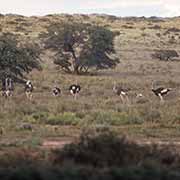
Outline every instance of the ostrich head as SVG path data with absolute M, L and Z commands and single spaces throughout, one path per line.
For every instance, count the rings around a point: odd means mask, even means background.
M 151 85 L 151 90 L 153 91 L 154 90 L 156 86 L 154 85 L 156 85 L 154 80 L 152 80 Z
M 168 91 L 172 91 L 172 88 L 167 88 Z

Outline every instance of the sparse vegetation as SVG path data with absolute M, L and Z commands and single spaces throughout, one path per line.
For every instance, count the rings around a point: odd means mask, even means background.
M 157 25 L 155 25 L 153 26 L 148 27 L 151 29 L 158 30 L 162 29 L 161 28 L 161 26 Z M 151 23 L 151 25 L 152 25 L 152 24 Z
M 152 54 L 152 58 L 156 58 L 160 60 L 166 60 L 164 61 L 172 60 L 174 58 L 180 57 L 179 56 L 177 52 L 178 51 L 172 50 L 154 50 L 156 51 Z
M 23 65 L 22 75 L 33 82 L 34 88 L 32 101 L 26 100 L 21 86 L 15 85 L 14 96 L 7 99 L 0 97 L 0 164 L 1 168 L 0 173 L 1 178 L 12 179 L 16 177 L 26 179 L 54 179 L 60 178 L 69 179 L 95 179 L 99 178 L 104 179 L 134 179 L 171 179 L 180 178 L 177 170 L 179 166 L 179 146 L 165 146 L 165 149 L 156 145 L 148 146 L 144 144 L 154 142 L 179 142 L 180 132 L 180 115 L 179 95 L 180 84 L 179 74 L 180 62 L 167 60 L 178 59 L 179 49 L 179 18 L 165 19 L 154 17 L 150 18 L 140 17 L 117 18 L 104 15 L 77 15 L 48 15 L 44 17 L 23 17 L 15 15 L 4 16 L 0 18 L 2 35 L 0 40 L 4 38 L 12 50 L 13 57 L 7 56 L 12 62 L 25 63 L 29 60 L 28 69 Z M 79 27 L 78 31 L 86 30 L 81 36 L 90 38 L 89 32 L 91 31 L 91 39 L 81 39 L 83 43 L 75 43 L 73 47 L 78 58 L 83 56 L 82 60 L 91 65 L 86 66 L 94 73 L 88 73 L 84 76 L 75 76 L 71 74 L 75 69 L 70 69 L 70 73 L 59 72 L 59 67 L 53 63 L 54 57 L 59 62 L 56 56 L 57 49 L 45 48 L 49 44 L 44 44 L 44 34 L 48 34 L 51 28 L 53 37 L 58 42 L 67 36 L 54 36 L 58 33 L 74 33 L 71 27 L 68 32 L 62 30 L 64 24 Z M 151 91 L 152 81 L 157 81 L 157 85 L 173 89 L 165 98 L 165 103 L 161 104 L 158 99 Z M 128 89 L 129 103 L 123 103 L 120 98 L 113 93 L 112 89 L 114 80 Z M 68 141 L 73 142 L 62 149 L 51 152 L 43 143 L 48 140 L 58 142 Z M 69 85 L 78 81 L 82 88 L 77 100 L 72 99 L 68 90 Z M 41 58 L 40 64 L 42 68 L 40 72 L 31 64 L 30 51 L 25 51 L 26 48 L 32 49 L 32 53 L 34 53 L 33 62 L 37 59 Z M 51 88 L 55 84 L 61 87 L 62 95 L 58 97 L 51 96 Z M 90 55 L 94 49 L 103 50 L 100 59 L 102 64 L 94 64 L 100 61 Z M 156 52 L 155 48 L 164 55 L 157 55 L 156 59 L 163 59 L 168 62 L 152 60 L 151 54 Z M 60 44 L 62 52 L 72 57 L 72 52 L 68 51 L 68 43 L 64 47 Z M 88 134 L 83 134 L 80 139 L 74 140 L 85 130 L 91 127 L 95 129 Z M 11 67 L 14 76 L 21 78 L 13 69 L 17 65 L 9 63 L 7 67 Z M 23 51 L 23 58 L 17 58 L 14 50 Z M 125 133 L 129 138 L 138 142 L 137 144 L 120 136 Z M 122 62 L 121 64 L 111 55 L 115 53 Z M 71 58 L 63 62 L 72 64 Z M 13 33 L 10 38 L 3 35 Z M 114 60 L 104 62 L 107 57 Z M 97 69 L 101 67 L 102 71 L 95 73 Z M 116 31 L 118 36 L 113 36 Z M 107 64 L 111 61 L 115 64 Z M 62 148 L 63 144 L 57 145 Z M 1 61 L 6 64 L 8 61 Z M 0 72 L 3 72 L 3 65 Z M 136 96 L 142 93 L 141 97 Z M 142 38 L 143 32 L 145 36 Z M 105 34 L 105 38 L 101 36 Z
M 180 32 L 180 29 L 176 28 L 177 27 L 174 27 L 170 28 L 166 31 L 171 32 Z

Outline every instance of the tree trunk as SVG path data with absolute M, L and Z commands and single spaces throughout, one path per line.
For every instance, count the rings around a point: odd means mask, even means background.
M 73 66 L 74 70 L 74 74 L 79 74 L 79 62 L 78 57 L 77 59 L 74 49 L 73 51 L 73 47 L 71 51 L 72 53 L 72 55 L 74 59 Z

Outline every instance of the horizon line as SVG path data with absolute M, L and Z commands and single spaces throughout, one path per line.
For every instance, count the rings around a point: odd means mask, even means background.
M 0 13 L 0 15 L 6 16 L 10 15 L 27 17 L 41 17 L 53 15 L 85 15 L 92 16 L 90 15 L 109 16 L 113 16 L 119 18 L 128 18 L 132 17 L 139 18 L 160 18 L 164 19 L 169 18 L 179 18 L 180 16 L 158 16 L 154 15 L 148 16 L 144 15 L 140 16 L 131 15 L 127 16 L 129 15 L 125 16 L 120 16 L 108 13 L 67 13 L 61 12 L 63 13 L 50 13 L 39 15 L 40 14 L 29 15 L 25 15 L 17 13 Z

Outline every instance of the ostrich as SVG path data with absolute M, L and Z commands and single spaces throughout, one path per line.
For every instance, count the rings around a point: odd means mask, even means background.
M 140 104 L 144 104 L 148 102 L 149 102 L 149 100 L 144 94 L 140 93 L 136 93 L 135 96 L 135 103 Z
M 76 84 L 72 84 L 69 88 L 69 90 L 71 94 L 71 96 L 72 94 L 75 99 L 76 99 L 78 94 L 80 93 L 81 89 L 80 84 L 79 86 L 76 82 Z
M 61 89 L 56 86 L 54 86 L 54 89 L 53 87 L 52 92 L 53 96 L 59 96 L 61 93 Z
M 27 82 L 26 80 L 25 88 L 25 92 L 27 99 L 31 100 L 32 99 L 32 95 L 33 89 L 34 89 L 32 84 L 30 80 L 28 80 Z
M 127 93 L 128 90 L 121 87 L 122 86 L 117 86 L 116 82 L 114 82 L 113 90 L 115 93 L 116 94 L 119 96 L 120 96 L 121 99 L 124 104 L 126 98 L 127 103 L 128 101 L 129 103 L 129 99 Z
M 6 97 L 6 98 L 13 95 L 14 88 L 13 81 L 11 78 L 5 78 L 2 82 L 2 95 Z
M 163 88 L 165 87 L 154 88 L 153 83 L 152 84 L 152 91 L 155 95 L 159 97 L 161 102 L 164 102 L 163 96 L 167 94 L 171 91 L 171 88 Z

